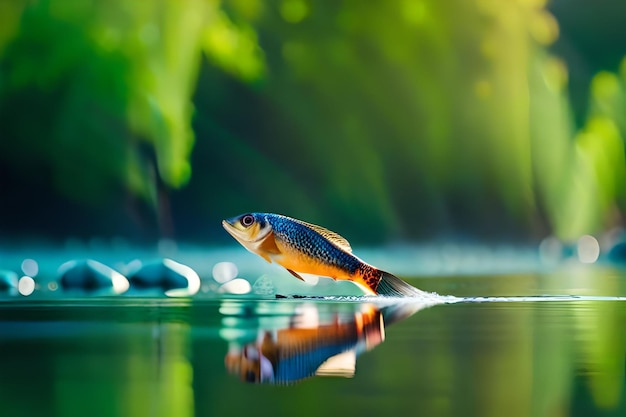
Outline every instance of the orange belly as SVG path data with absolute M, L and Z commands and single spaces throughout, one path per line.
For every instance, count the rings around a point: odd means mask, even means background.
M 287 269 L 297 272 L 329 277 L 335 279 L 351 280 L 352 278 L 349 272 L 336 266 L 326 264 L 319 260 L 286 245 L 282 245 L 278 240 L 275 245 L 279 248 L 280 253 L 272 257 L 273 261 Z
M 338 280 L 348 280 L 358 284 L 368 294 L 373 295 L 377 294 L 369 286 L 361 276 L 357 274 L 351 274 L 345 269 L 335 266 L 326 264 L 319 260 L 299 251 L 276 240 L 276 245 L 281 253 L 271 256 L 272 260 L 285 268 L 296 272 L 328 277 Z

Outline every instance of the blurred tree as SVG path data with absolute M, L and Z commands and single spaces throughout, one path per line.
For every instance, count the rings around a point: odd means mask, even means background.
M 193 108 L 191 100 L 203 51 L 227 71 L 245 80 L 256 79 L 263 70 L 262 55 L 248 26 L 241 29 L 228 20 L 216 2 L 204 1 L 141 3 L 87 1 L 78 4 L 61 0 L 43 0 L 33 3 L 27 2 L 1 3 L 7 23 L 0 34 L 0 107 L 4 116 L 0 149 L 1 164 L 21 182 L 42 172 L 51 174 L 51 182 L 43 180 L 43 187 L 53 187 L 66 198 L 98 206 L 119 199 L 123 190 L 153 205 L 157 205 L 157 185 L 162 181 L 169 187 L 179 187 L 188 182 L 191 171 L 189 157 L 194 139 L 191 123 Z M 231 39 L 228 48 L 219 39 Z M 26 195 L 34 190 L 23 190 Z
M 349 229 L 361 239 L 380 240 L 381 235 L 409 238 L 464 230 L 483 235 L 495 233 L 524 234 L 536 216 L 535 177 L 532 158 L 552 145 L 546 130 L 534 129 L 529 107 L 538 96 L 555 104 L 537 117 L 554 119 L 559 130 L 568 112 L 562 89 L 538 85 L 538 91 L 531 90 L 536 82 L 530 78 L 534 66 L 550 66 L 544 48 L 556 39 L 558 29 L 553 17 L 546 13 L 542 1 L 478 2 L 399 1 L 367 5 L 350 2 L 310 2 L 303 0 L 288 0 L 267 9 L 256 24 L 268 61 L 267 100 L 279 114 L 269 117 L 278 125 L 271 134 L 251 135 L 238 126 L 232 126 L 234 136 L 240 136 L 301 185 L 325 215 L 318 215 L 321 221 Z M 268 188 L 263 175 L 253 175 L 247 180 L 258 182 L 250 188 Z M 289 200 L 290 189 L 284 191 L 281 200 Z M 247 165 L 248 173 L 257 167 Z
M 362 241 L 380 242 L 384 238 L 410 239 L 465 233 L 483 237 L 539 237 L 551 232 L 568 239 L 620 223 L 623 175 L 623 98 L 610 96 L 622 88 L 619 76 L 599 74 L 592 87 L 589 118 L 577 130 L 568 95 L 568 61 L 554 57 L 548 50 L 558 37 L 559 27 L 543 0 L 485 1 L 396 0 L 375 5 L 346 1 L 169 0 L 153 3 L 46 0 L 2 4 L 6 24 L 0 32 L 1 169 L 14 181 L 9 194 L 21 193 L 19 184 L 37 184 L 44 195 L 101 207 L 118 207 L 125 198 L 147 202 L 165 217 L 172 198 L 174 222 L 186 238 L 206 236 L 198 222 L 219 225 L 218 218 L 247 210 L 278 211 L 325 224 Z M 98 216 L 119 223 L 119 210 Z M 182 192 L 171 191 L 190 183 Z

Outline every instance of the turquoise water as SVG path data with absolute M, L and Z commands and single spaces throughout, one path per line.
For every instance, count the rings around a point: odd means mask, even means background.
M 276 299 L 274 295 L 199 294 L 193 297 L 61 296 L 58 292 L 22 297 L 5 297 L 0 303 L 0 402 L 5 416 L 218 416 L 225 415 L 318 416 L 418 415 L 423 416 L 626 416 L 626 301 L 626 275 L 620 268 L 595 266 L 567 265 L 550 271 L 497 274 L 446 275 L 406 278 L 413 284 L 425 290 L 459 297 L 406 300 L 360 299 L 356 297 Z

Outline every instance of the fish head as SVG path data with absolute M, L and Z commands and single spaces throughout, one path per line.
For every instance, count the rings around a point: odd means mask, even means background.
M 252 252 L 257 253 L 260 244 L 269 236 L 272 231 L 272 227 L 262 214 L 258 213 L 247 213 L 221 221 L 225 230 L 247 249 Z
M 244 381 L 253 383 L 270 382 L 274 381 L 274 366 L 268 357 L 264 355 L 261 347 L 257 346 L 253 343 L 245 346 L 240 350 L 229 351 L 225 358 L 225 364 L 228 371 L 232 374 L 237 375 Z

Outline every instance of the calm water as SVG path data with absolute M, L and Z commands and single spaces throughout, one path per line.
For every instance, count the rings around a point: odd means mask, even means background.
M 626 416 L 625 364 L 626 352 L 626 302 L 612 297 L 626 296 L 626 275 L 618 269 L 576 267 L 543 274 L 452 276 L 409 280 L 425 290 L 469 298 L 462 302 L 431 305 L 423 300 L 408 301 L 289 299 L 253 296 L 200 296 L 189 299 L 110 297 L 78 297 L 73 299 L 7 298 L 0 302 L 0 403 L 5 416 L 214 416 L 237 415 L 297 416 L 375 416 L 386 415 L 453 416 Z M 573 294 L 583 298 L 536 298 L 478 302 L 470 297 L 556 296 Z

